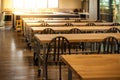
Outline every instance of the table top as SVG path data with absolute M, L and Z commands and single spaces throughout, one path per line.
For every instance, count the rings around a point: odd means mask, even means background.
M 37 17 L 39 18 L 23 18 L 21 19 L 25 22 L 38 22 L 42 20 L 42 21 L 49 22 L 49 21 L 52 22 L 56 21 L 54 22 L 61 21 L 63 22 L 64 21 L 74 21 L 75 23 L 76 20 L 80 20 L 82 22 L 95 22 L 95 20 L 84 19 L 78 18 L 68 18 L 68 20 L 65 18 L 41 18 Z M 109 23 L 111 22 L 106 22 Z
M 54 15 L 52 16 L 56 15 L 63 16 L 61 15 L 72 16 L 78 15 L 76 14 L 67 13 L 61 12 L 56 13 L 58 12 L 54 13 L 55 12 L 13 12 L 14 15 L 22 15 L 20 16 L 25 15 L 27 16 L 28 14 L 28 16 L 33 15 L 37 16 L 37 15 L 41 16 L 39 15 Z
M 27 20 L 29 21 L 25 21 L 25 24 L 28 26 L 40 26 L 43 21 L 39 20 L 32 20 L 34 21 Z M 59 22 L 59 21 L 54 22 L 56 21 L 51 21 L 47 22 L 47 24 L 55 26 L 60 25 L 58 26 L 62 25 L 60 26 L 65 26 L 66 23 L 70 21 L 65 20 L 67 21 L 63 21 Z M 106 22 L 92 22 L 97 26 L 109 26 L 113 24 L 114 23 Z M 72 25 L 77 26 L 84 26 L 88 24 L 90 22 L 70 22 Z
M 96 33 L 98 34 L 93 33 L 89 34 L 90 33 L 86 33 L 84 34 L 36 34 L 33 36 L 37 39 L 42 43 L 49 43 L 53 38 L 58 36 L 62 36 L 66 37 L 69 41 L 70 42 L 99 42 L 103 40 L 103 39 L 107 37 L 112 36 L 118 39 L 119 41 L 120 39 L 120 34 L 118 33 Z
M 85 80 L 120 80 L 120 54 L 94 54 L 90 55 L 62 55 L 61 57 L 62 61 L 66 63 L 70 69 L 71 69 L 78 75 L 80 79 Z
M 107 30 L 111 28 L 112 28 L 114 27 L 112 26 L 90 26 L 92 27 L 86 26 L 71 26 L 69 27 L 66 26 L 62 27 L 30 27 L 33 32 L 36 32 L 41 31 L 47 28 L 50 28 L 54 30 L 55 31 L 68 31 L 73 28 L 77 28 L 83 31 L 100 31 Z M 115 27 L 120 29 L 120 27 L 117 26 L 113 26 Z
M 63 23 L 68 22 L 75 22 L 75 20 L 64 20 L 66 19 L 62 20 L 47 20 L 41 19 L 38 19 L 34 20 L 22 20 L 25 22 L 32 22 L 30 23 L 38 22 L 42 22 L 42 21 L 50 23 L 60 23 L 65 22 Z
M 37 22 L 33 23 L 28 23 L 27 21 L 26 25 L 27 27 L 31 27 L 36 26 L 37 27 L 41 26 L 42 23 L 38 22 L 37 24 Z M 55 26 L 65 26 L 66 23 L 48 23 L 48 25 Z

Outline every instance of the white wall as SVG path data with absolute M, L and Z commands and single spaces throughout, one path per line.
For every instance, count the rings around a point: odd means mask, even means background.
M 1 14 L 2 7 L 1 0 L 0 1 L 0 12 Z
M 59 0 L 59 8 L 79 8 L 79 10 L 82 6 L 81 4 L 81 0 Z
M 97 20 L 97 0 L 89 0 L 89 16 L 90 14 L 89 19 L 92 20 Z

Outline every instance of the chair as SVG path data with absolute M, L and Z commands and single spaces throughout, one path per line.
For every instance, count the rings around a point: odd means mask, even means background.
M 95 49 L 94 48 L 96 44 L 97 46 L 97 43 L 93 44 L 95 43 L 85 42 L 76 42 L 78 43 L 74 42 L 72 43 L 71 44 L 71 48 L 76 50 L 76 53 L 81 53 L 77 51 L 80 49 L 81 49 L 82 53 L 95 53 Z M 69 30 L 68 33 L 71 34 L 69 33 L 74 34 L 82 33 L 80 34 L 85 33 L 87 32 L 84 32 L 77 28 L 73 28 Z
M 76 53 L 78 50 L 78 49 L 82 47 L 83 50 L 83 43 L 80 43 L 76 42 L 78 43 L 75 42 L 73 43 L 71 43 L 71 48 L 76 49 Z M 71 34 L 76 34 L 81 33 L 83 32 L 79 29 L 77 28 L 73 28 L 69 30 L 68 33 Z
M 60 54 L 61 55 L 65 54 L 63 55 L 70 54 L 71 54 L 70 45 L 69 41 L 64 37 L 62 36 L 58 36 L 54 38 L 53 38 L 48 45 L 47 54 L 46 52 L 45 61 L 45 69 L 46 73 L 45 71 L 46 75 L 46 80 L 48 80 L 48 66 L 49 64 L 53 64 L 55 66 L 59 66 L 59 80 L 61 80 L 61 65 L 63 64 L 60 58 Z
M 88 51 L 88 47 L 90 49 L 92 49 L 92 48 L 93 44 L 91 43 L 82 42 L 78 43 L 79 42 L 75 43 L 71 43 L 71 48 L 76 49 L 76 52 L 78 52 L 78 49 L 82 49 L 82 53 L 93 53 L 93 51 L 91 50 L 92 51 Z M 72 29 L 67 32 L 70 33 L 75 34 L 82 33 L 87 33 L 85 32 L 84 32 L 77 28 L 72 28 Z
M 86 26 L 97 26 L 93 23 L 87 23 Z
M 36 33 L 43 34 L 55 34 L 56 33 L 53 29 L 49 28 L 45 28 L 45 29 L 39 32 Z
M 75 19 L 75 22 L 81 22 L 81 19 Z
M 49 28 L 45 28 L 42 32 L 38 32 L 38 34 L 55 34 L 55 31 L 53 29 Z M 36 57 L 35 59 L 36 53 L 34 50 L 34 61 L 35 65 L 38 65 L 38 59 Z M 44 47 L 42 45 L 38 45 L 42 48 Z M 37 49 L 36 47 L 35 51 Z M 37 42 L 37 41 L 36 40 L 36 42 Z M 37 44 L 36 43 L 36 45 L 37 45 Z
M 68 22 L 64 25 L 67 26 L 73 26 L 73 24 L 69 22 Z
M 111 37 L 108 37 L 104 39 L 103 40 L 100 44 L 99 47 L 98 53 L 108 54 L 111 53 L 109 54 L 114 53 L 119 53 L 119 49 L 118 51 L 119 47 L 118 44 L 119 44 L 117 39 L 115 37 L 109 36 Z
M 119 52 L 120 54 L 120 40 L 118 46 Z
M 16 20 L 16 31 L 22 31 L 22 20 Z
M 68 33 L 75 33 L 73 34 L 78 33 L 76 34 L 81 33 L 83 32 L 79 29 L 77 28 L 73 28 L 69 30 Z
M 105 32 L 108 33 L 120 33 L 120 29 L 119 29 L 115 27 L 109 29 Z
M 43 26 L 48 26 L 50 25 L 46 22 L 42 22 L 40 26 L 41 26 L 45 27 Z
M 120 24 L 118 23 L 114 23 L 110 26 L 119 26 Z
M 66 17 L 65 20 L 69 20 L 69 17 Z

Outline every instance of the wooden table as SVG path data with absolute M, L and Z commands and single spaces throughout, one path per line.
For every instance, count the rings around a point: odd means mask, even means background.
M 58 22 L 60 21 L 54 21 L 54 19 L 52 23 L 52 20 L 50 23 L 50 21 L 46 23 L 52 26 L 65 26 L 66 23 L 70 21 L 69 20 Z M 33 22 L 31 21 L 26 22 L 26 26 L 40 26 L 41 25 L 41 21 L 40 20 L 36 20 L 34 21 L 33 19 Z M 113 24 L 114 23 L 110 23 L 106 22 L 107 23 L 103 22 L 104 23 L 100 22 L 92 22 L 97 26 L 109 26 Z M 75 26 L 84 26 L 88 24 L 90 22 L 69 22 Z
M 20 19 L 25 18 L 79 18 L 79 15 L 77 14 L 65 13 L 63 12 L 62 14 L 58 13 L 48 12 L 13 12 L 14 16 L 14 25 L 15 27 L 15 23 L 17 19 L 16 19 L 19 15 Z
M 37 26 L 35 27 L 40 26 L 41 26 L 42 23 L 40 22 L 36 23 L 38 22 L 34 23 L 26 23 L 26 25 L 24 26 L 28 27 L 32 27 Z M 53 26 L 65 26 L 66 22 L 62 23 L 47 23 L 48 25 Z
M 24 28 L 26 29 L 28 27 L 40 27 L 42 23 L 43 22 L 36 22 L 32 21 L 34 22 L 28 22 L 24 23 Z M 67 26 L 69 25 L 64 25 L 68 23 L 66 22 L 60 22 L 62 23 L 57 22 L 53 22 L 51 23 L 46 23 L 50 26 L 56 27 Z M 73 24 L 71 25 L 78 26 L 86 26 L 87 24 L 87 22 L 83 23 L 85 22 L 81 22 L 77 23 L 75 22 L 70 24 Z M 113 24 L 114 23 L 95 23 L 95 25 L 100 26 L 109 26 Z M 36 19 L 36 21 L 37 21 L 37 20 Z M 89 25 L 89 27 L 90 27 L 90 26 Z M 92 27 L 92 26 L 91 25 L 91 27 Z
M 30 27 L 32 31 L 32 32 L 36 32 L 41 31 L 47 28 L 50 28 L 54 30 L 55 31 L 68 31 L 73 28 L 77 28 L 81 30 L 82 31 L 102 31 L 107 30 L 111 28 L 115 27 L 120 29 L 120 27 L 116 26 L 90 26 L 92 27 L 88 26 L 71 26 L 69 27 L 65 26 L 63 27 Z
M 79 76 L 79 80 L 120 80 L 120 54 L 95 54 L 97 55 L 93 54 L 95 55 L 62 55 L 61 58 L 64 63 L 68 66 L 69 70 L 68 76 L 68 80 L 72 80 L 72 72 L 74 72 Z
M 48 26 L 57 27 L 65 26 L 69 26 L 70 28 L 70 25 L 77 26 L 85 26 L 90 22 L 68 22 L 70 21 L 74 21 L 72 20 L 46 20 L 49 22 L 45 22 L 43 23 L 43 20 L 24 20 L 23 23 L 23 34 L 27 35 L 26 34 L 26 30 L 27 32 L 28 27 L 38 27 L 42 26 L 42 24 L 46 23 L 44 24 L 48 24 Z M 97 26 L 109 26 L 113 24 L 114 23 L 108 22 L 91 22 L 93 23 Z M 44 28 L 44 25 L 43 26 Z M 89 25 L 89 27 L 90 27 L 90 26 Z
M 74 21 L 78 22 L 76 21 L 80 22 L 78 21 L 85 22 L 96 22 L 92 20 L 85 20 L 87 19 L 83 20 L 85 19 L 75 18 L 67 18 L 69 19 L 65 18 L 23 18 L 21 19 L 25 22 L 32 22 L 33 20 L 33 23 L 35 19 L 35 21 L 38 20 L 36 21 L 40 20 L 39 21 L 41 20 L 47 22 L 67 22 L 65 21 L 76 22 Z
M 112 22 L 75 22 L 71 24 L 75 25 L 73 26 L 79 25 L 80 26 L 84 26 L 88 24 L 89 23 L 93 23 L 97 26 L 109 26 L 113 24 Z
M 54 23 L 60 23 L 71 22 L 75 22 L 75 20 L 64 20 L 66 19 L 62 20 L 51 20 L 45 19 L 47 20 L 41 19 L 27 19 L 29 20 L 23 19 L 24 22 L 33 23 L 37 22 L 41 22 Z
M 64 26 L 64 28 L 62 27 L 30 27 L 29 26 L 30 30 L 29 29 L 26 35 L 28 37 L 26 37 L 28 41 L 28 43 L 32 48 L 31 41 L 33 39 L 33 35 L 38 32 L 40 32 L 47 28 L 51 28 L 52 29 L 57 33 L 67 33 L 70 29 L 75 28 L 77 28 L 86 33 L 88 32 L 92 32 L 93 33 L 97 31 L 100 31 L 101 32 L 109 29 L 113 27 L 113 26 L 91 26 L 92 27 L 86 26 L 69 26 L 71 27 Z M 120 28 L 118 26 L 114 26 L 115 27 Z
M 35 56 L 35 53 L 38 55 L 38 61 L 41 61 L 40 60 L 40 48 L 41 50 L 40 45 L 43 45 L 43 53 L 44 57 L 46 53 L 47 44 L 54 38 L 58 36 L 62 36 L 66 37 L 69 41 L 70 43 L 73 42 L 100 42 L 105 38 L 109 36 L 113 36 L 117 38 L 119 41 L 120 39 L 120 34 L 118 33 L 103 33 L 105 34 L 102 33 L 98 34 L 100 33 L 96 34 L 92 33 L 94 34 L 36 34 L 34 35 L 35 39 L 35 43 L 36 43 L 34 47 L 35 50 L 33 51 L 35 51 L 34 54 Z M 42 70 L 40 65 L 42 64 L 39 62 L 38 62 L 38 65 L 39 69 L 37 70 Z M 45 62 L 43 62 L 43 67 L 45 64 Z M 45 73 L 43 73 L 43 77 L 45 76 Z M 44 66 L 43 68 L 43 72 L 44 72 Z
M 96 34 L 93 33 L 89 34 L 41 34 L 43 35 L 39 34 L 35 34 L 35 38 L 37 39 L 42 43 L 48 43 L 55 37 L 59 36 L 63 36 L 67 38 L 70 42 L 99 42 L 103 40 L 105 38 L 109 36 L 112 36 L 118 39 L 119 41 L 120 39 L 120 34 L 118 33 L 98 33 Z

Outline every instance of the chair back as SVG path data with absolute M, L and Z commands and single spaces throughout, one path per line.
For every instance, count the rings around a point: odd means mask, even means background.
M 23 23 L 22 25 L 22 20 L 16 20 L 16 27 L 15 27 L 17 31 L 22 31 L 22 27 Z
M 54 38 L 48 43 L 48 47 L 47 52 L 45 58 L 45 67 L 46 71 L 45 69 L 46 73 L 46 80 L 48 80 L 48 66 L 49 64 L 59 66 L 59 80 L 61 80 L 61 68 L 62 62 L 60 58 L 60 55 L 65 54 L 63 55 L 67 54 L 71 54 L 70 47 L 70 43 L 69 42 L 65 37 L 61 36 L 58 36 Z
M 119 46 L 118 48 L 119 43 L 117 39 L 114 37 L 110 36 L 110 37 L 105 38 L 101 43 L 99 47 L 98 53 L 102 53 L 106 54 L 113 53 L 119 53 Z
M 93 23 L 87 23 L 86 26 L 97 26 Z
M 120 29 L 119 29 L 115 27 L 109 29 L 105 32 L 110 33 L 120 33 Z
M 50 28 L 46 28 L 42 31 L 38 33 L 45 34 L 55 34 L 55 31 L 52 29 Z
M 79 29 L 77 28 L 73 28 L 69 30 L 68 33 L 73 33 L 74 34 L 81 33 L 83 32 Z
M 110 26 L 119 26 L 120 24 L 118 23 L 114 23 Z
M 66 38 L 62 36 L 58 36 L 58 37 L 53 38 L 48 45 L 47 53 L 46 56 L 47 54 L 46 58 L 46 62 L 50 59 L 51 61 L 51 59 L 56 62 L 60 60 L 59 58 L 61 54 L 71 54 L 70 49 L 70 43 L 69 42 Z
M 75 19 L 75 22 L 81 22 L 81 19 Z
M 69 22 L 65 23 L 65 26 L 73 26 L 73 24 Z
M 40 26 L 45 27 L 45 26 L 49 26 L 50 25 L 46 22 L 42 22 Z

